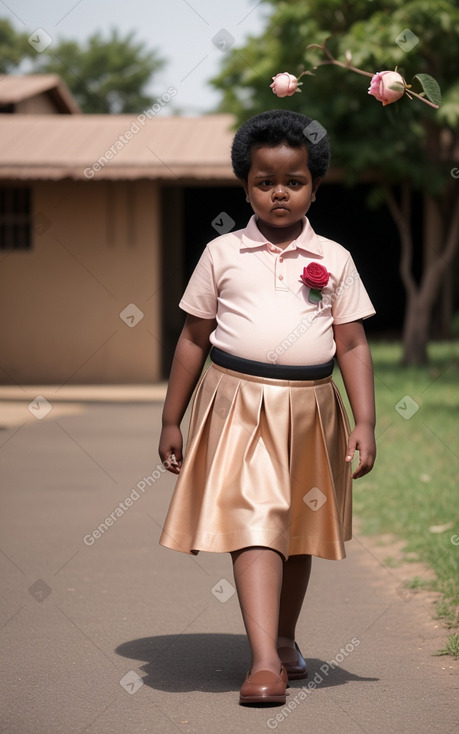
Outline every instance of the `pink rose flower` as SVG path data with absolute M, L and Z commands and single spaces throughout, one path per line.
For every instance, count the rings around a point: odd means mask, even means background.
M 388 70 L 376 73 L 372 78 L 368 93 L 373 96 L 385 106 L 398 100 L 405 94 L 405 83 L 403 77 L 397 72 Z
M 281 98 L 288 96 L 292 96 L 296 91 L 301 91 L 297 88 L 298 84 L 298 79 L 293 75 L 286 72 L 278 73 L 274 78 L 272 76 L 273 82 L 270 86 L 272 89 L 274 94 Z

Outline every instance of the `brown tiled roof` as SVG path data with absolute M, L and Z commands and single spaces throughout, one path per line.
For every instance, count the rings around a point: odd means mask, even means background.
M 230 162 L 230 150 L 234 132 L 232 128 L 235 119 L 230 115 L 211 115 L 199 117 L 145 117 L 131 115 L 23 115 L 0 115 L 0 179 L 46 179 L 57 180 L 65 178 L 88 180 L 115 179 L 205 179 L 234 180 Z
M 0 78 L 0 104 L 3 105 L 17 103 L 43 93 L 47 93 L 53 100 L 59 112 L 64 113 L 76 114 L 80 113 L 80 109 L 70 92 L 66 84 L 59 76 L 52 74 L 44 75 L 28 75 L 24 76 L 14 75 L 5 75 Z

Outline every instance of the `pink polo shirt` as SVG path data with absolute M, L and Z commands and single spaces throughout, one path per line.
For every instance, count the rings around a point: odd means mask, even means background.
M 179 305 L 185 312 L 198 317 L 217 320 L 217 326 L 210 336 L 210 342 L 224 351 L 243 358 L 271 363 L 297 365 L 311 365 L 327 362 L 334 356 L 336 348 L 333 336 L 333 324 L 341 324 L 373 316 L 375 310 L 361 281 L 350 253 L 338 243 L 316 234 L 305 216 L 301 234 L 283 250 L 268 242 L 257 227 L 255 214 L 245 228 L 217 237 L 207 245 L 191 277 Z M 304 266 L 317 261 L 329 271 L 329 282 L 322 290 L 322 300 L 318 303 L 309 302 L 309 288 L 300 281 Z

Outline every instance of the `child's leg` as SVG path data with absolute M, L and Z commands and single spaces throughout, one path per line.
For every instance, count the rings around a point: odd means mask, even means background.
M 283 559 L 277 551 L 263 547 L 249 547 L 231 553 L 233 564 L 235 581 L 244 622 L 246 629 L 252 654 L 251 672 L 255 673 L 261 670 L 269 670 L 278 675 L 281 663 L 277 651 L 277 643 L 279 619 L 279 608 L 282 580 Z
M 295 630 L 307 588 L 310 575 L 312 559 L 310 555 L 294 555 L 284 562 L 283 567 L 283 578 L 281 590 L 278 635 L 278 647 L 290 647 L 294 648 L 295 638 Z

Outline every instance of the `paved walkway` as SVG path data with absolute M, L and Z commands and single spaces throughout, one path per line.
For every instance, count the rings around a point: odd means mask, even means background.
M 385 550 L 359 536 L 347 545 L 349 558 L 341 562 L 316 561 L 297 637 L 310 666 L 309 688 L 302 690 L 303 681 L 292 682 L 288 707 L 248 708 L 238 706 L 238 691 L 247 669 L 248 651 L 227 555 L 202 554 L 195 558 L 160 548 L 158 539 L 175 478 L 160 471 L 156 451 L 162 394 L 156 397 L 136 389 L 106 389 L 103 402 L 100 388 L 73 389 L 58 399 L 50 386 L 19 392 L 3 389 L 0 440 L 2 495 L 0 557 L 2 586 L 0 612 L 3 692 L 0 730 L 9 734 L 138 734 L 145 732 L 197 734 L 264 731 L 355 734 L 459 732 L 458 662 L 432 654 L 445 644 L 446 632 L 434 619 L 431 595 L 403 591 L 401 572 L 384 566 Z

